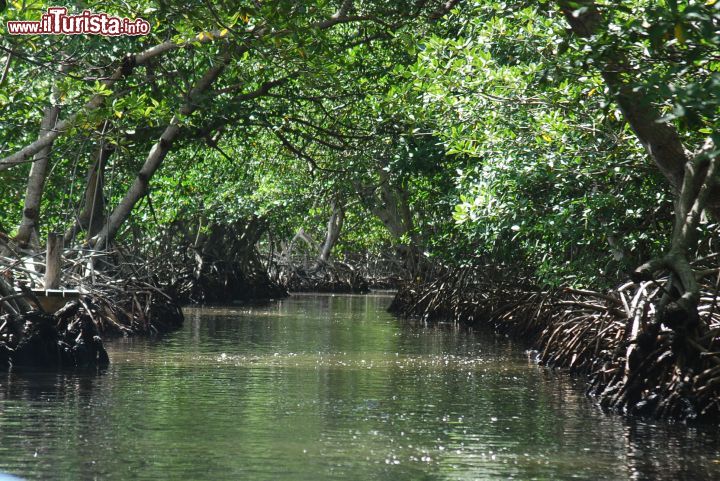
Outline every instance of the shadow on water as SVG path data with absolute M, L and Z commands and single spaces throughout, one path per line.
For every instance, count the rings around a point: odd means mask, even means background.
M 300 296 L 268 306 L 188 309 L 184 330 L 159 339 L 121 339 L 107 345 L 113 362 L 106 373 L 7 373 L 0 376 L 0 470 L 30 479 L 174 479 L 338 480 L 603 479 L 719 479 L 720 444 L 716 429 L 626 420 L 604 414 L 584 396 L 581 383 L 533 364 L 523 350 L 502 337 L 445 326 L 432 327 L 400 322 L 385 314 L 388 296 Z
M 68 398 L 72 396 L 78 396 L 82 397 L 91 396 L 97 380 L 107 372 L 107 368 L 101 369 L 94 368 L 52 371 L 27 368 L 13 369 L 0 373 L 0 401 L 13 401 L 22 400 L 26 402 L 33 402 L 46 400 L 48 396 L 60 396 Z

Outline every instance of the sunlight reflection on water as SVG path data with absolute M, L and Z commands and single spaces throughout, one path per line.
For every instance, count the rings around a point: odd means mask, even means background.
M 533 364 L 523 350 L 502 338 L 452 327 L 430 328 L 397 321 L 383 311 L 391 299 L 387 296 L 301 296 L 263 307 L 188 309 L 185 329 L 160 339 L 125 339 L 107 342 L 113 364 L 105 373 L 7 373 L 0 377 L 0 470 L 32 479 L 68 479 L 359 480 L 586 479 L 720 479 L 718 434 L 716 430 L 646 422 L 626 422 L 616 416 L 603 414 L 582 393 L 583 384 Z

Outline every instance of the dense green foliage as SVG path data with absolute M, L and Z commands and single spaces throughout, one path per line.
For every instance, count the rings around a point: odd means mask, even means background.
M 504 263 L 548 283 L 609 284 L 666 248 L 672 231 L 673 191 L 630 127 L 600 66 L 621 57 L 624 83 L 637 93 L 637 102 L 655 106 L 688 146 L 699 146 L 708 135 L 717 140 L 720 99 L 720 3 L 713 1 L 597 1 L 604 18 L 603 28 L 589 40 L 572 35 L 556 2 L 546 1 L 460 1 L 449 11 L 438 10 L 445 2 L 285 1 L 160 2 L 142 0 L 130 2 L 67 2 L 70 12 L 85 9 L 149 20 L 152 34 L 139 37 L 60 36 L 1 36 L 0 66 L 8 70 L 0 89 L 0 157 L 8 156 L 37 138 L 41 119 L 56 88 L 63 120 L 78 114 L 52 147 L 50 171 L 42 198 L 41 231 L 68 229 L 82 208 L 87 172 L 101 140 L 115 147 L 105 167 L 106 215 L 120 202 L 174 115 L 180 130 L 160 168 L 150 174 L 148 193 L 133 205 L 132 214 L 114 237 L 121 243 L 161 247 L 171 230 L 188 240 L 217 226 L 263 219 L 259 246 L 265 254 L 281 250 L 300 228 L 321 243 L 333 205 L 343 207 L 346 218 L 334 257 L 352 259 L 398 255 L 415 274 L 422 271 L 416 257 L 443 264 Z M 0 170 L 0 231 L 12 236 L 21 220 L 29 163 Z M 103 83 L 126 57 L 165 42 L 181 45 L 130 69 L 111 86 Z M 10 2 L 2 19 L 37 19 L 48 2 Z M 225 65 L 212 86 L 200 92 L 192 91 L 206 71 Z M 98 108 L 83 107 L 96 93 L 105 98 Z M 705 234 L 714 227 L 706 221 L 701 227 Z

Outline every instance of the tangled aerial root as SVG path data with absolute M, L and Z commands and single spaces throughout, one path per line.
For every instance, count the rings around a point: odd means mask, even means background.
M 340 293 L 369 293 L 369 283 L 358 271 L 343 263 L 323 263 L 313 268 L 307 269 L 300 267 L 292 267 L 283 272 L 280 278 L 282 284 L 289 292 L 317 292 Z
M 625 414 L 674 419 L 720 419 L 720 320 L 714 286 L 704 285 L 699 310 L 704 335 L 695 338 L 655 322 L 655 305 L 661 294 L 663 281 L 625 284 L 606 293 L 566 288 L 548 291 L 534 290 L 526 286 L 493 285 L 467 270 L 446 273 L 432 282 L 406 286 L 399 291 L 390 308 L 391 312 L 406 317 L 420 316 L 428 320 L 450 320 L 472 325 L 486 324 L 500 332 L 530 342 L 537 351 L 540 363 L 587 376 L 589 384 L 588 393 L 596 397 L 604 408 Z
M 66 303 L 64 307 L 53 313 L 44 312 L 35 302 L 18 302 L 20 298 L 5 300 L 0 307 L 0 368 L 12 366 L 55 367 L 104 367 L 110 362 L 100 337 L 158 334 L 182 327 L 183 314 L 176 302 L 159 290 L 148 286 L 141 287 L 125 285 L 121 288 L 117 287 L 94 290 Z

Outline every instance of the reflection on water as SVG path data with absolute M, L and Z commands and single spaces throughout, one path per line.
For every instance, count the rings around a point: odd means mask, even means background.
M 185 330 L 158 340 L 118 340 L 107 344 L 114 364 L 104 373 L 3 373 L 0 377 L 0 470 L 32 479 L 393 480 L 550 479 L 720 479 L 720 437 L 714 430 L 643 422 L 627 422 L 601 413 L 568 378 L 533 365 L 521 349 L 506 340 L 453 328 L 429 328 L 399 323 L 384 312 L 391 298 L 380 296 L 299 296 L 265 308 L 188 309 Z

